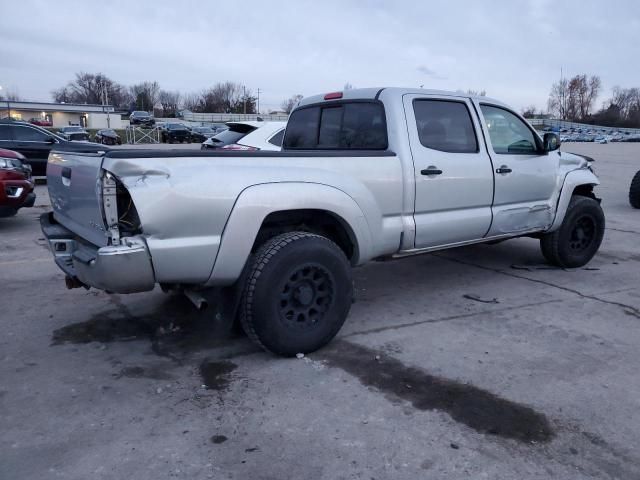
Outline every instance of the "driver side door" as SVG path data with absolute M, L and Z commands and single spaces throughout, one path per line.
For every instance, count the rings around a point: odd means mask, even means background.
M 482 126 L 495 174 L 495 190 L 492 208 L 493 218 L 491 228 L 487 236 L 501 235 L 545 229 L 553 222 L 558 178 L 559 152 L 544 152 L 542 141 L 525 120 L 503 106 L 479 102 L 475 102 L 482 117 Z

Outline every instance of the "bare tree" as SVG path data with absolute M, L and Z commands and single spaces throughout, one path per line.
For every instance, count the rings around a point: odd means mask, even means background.
M 256 113 L 256 108 L 257 98 L 252 94 L 251 90 L 246 89 L 242 84 L 227 81 L 218 83 L 206 90 L 196 96 L 190 95 L 185 104 L 189 109 L 198 112 L 233 113 Z
M 0 100 L 3 101 L 11 101 L 18 102 L 23 100 L 16 89 L 10 88 L 3 95 L 1 91 L 0 94 Z
M 176 91 L 171 92 L 171 91 L 160 90 L 158 96 L 158 100 L 162 108 L 162 117 L 175 117 L 179 107 L 181 96 L 180 92 Z
M 469 95 L 474 96 L 486 96 L 486 90 L 478 90 L 468 89 L 466 93 Z
M 344 91 L 356 88 L 350 83 L 348 82 L 344 84 L 343 89 Z
M 613 88 L 611 100 L 607 103 L 610 105 L 615 105 L 620 111 L 621 117 L 624 119 L 628 119 L 632 111 L 640 107 L 640 88 L 622 88 L 617 86 Z
M 548 109 L 550 113 L 563 120 L 569 119 L 569 108 L 568 104 L 569 92 L 569 82 L 567 79 L 561 78 L 558 82 L 553 84 L 548 101 Z
M 303 97 L 302 95 L 298 94 L 296 94 L 281 103 L 281 107 L 283 111 L 289 114 L 297 105 Z
M 532 118 L 536 116 L 537 110 L 535 105 L 530 105 L 522 109 L 522 116 L 526 118 Z
M 612 89 L 612 97 L 603 103 L 603 108 L 593 115 L 592 119 L 599 124 L 611 126 L 636 128 L 640 127 L 640 88 L 622 88 L 617 86 Z
M 590 114 L 601 89 L 601 79 L 597 76 L 587 77 L 586 73 L 581 75 L 577 75 L 570 79 L 562 79 L 552 85 L 548 103 L 549 111 L 564 120 L 586 120 Z
M 144 81 L 144 82 L 131 86 L 130 91 L 134 99 L 136 108 L 145 111 L 153 111 L 159 102 L 159 97 L 160 87 L 158 81 Z
M 195 112 L 199 111 L 199 107 L 201 99 L 201 94 L 197 93 L 190 93 L 183 96 L 182 105 L 185 109 Z
M 120 85 L 101 73 L 92 74 L 90 73 L 80 72 L 75 74 L 76 78 L 65 86 L 51 92 L 54 101 L 60 103 L 101 104 L 110 104 L 120 108 L 128 108 L 132 101 L 132 97 L 124 86 Z

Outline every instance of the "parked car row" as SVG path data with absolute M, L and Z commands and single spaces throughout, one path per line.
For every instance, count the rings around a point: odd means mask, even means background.
M 629 134 L 627 135 L 621 135 L 617 134 L 613 135 L 596 135 L 586 133 L 588 134 L 561 134 L 560 138 L 562 142 L 591 142 L 603 144 L 614 142 L 640 142 L 640 135 Z
M 0 122 L 0 148 L 16 151 L 25 157 L 25 161 L 31 166 L 34 176 L 46 176 L 47 159 L 52 149 L 86 153 L 104 151 L 104 146 L 86 141 L 73 141 L 40 127 L 27 122 L 3 118 Z

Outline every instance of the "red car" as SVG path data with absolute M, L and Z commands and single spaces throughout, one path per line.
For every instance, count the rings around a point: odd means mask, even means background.
M 26 158 L 17 152 L 0 148 L 0 217 L 6 217 L 15 215 L 20 208 L 27 207 L 33 207 L 36 197 L 34 190 L 34 184 L 31 178 L 31 167 L 23 162 Z
M 44 127 L 52 127 L 52 122 L 45 119 L 31 118 L 29 121 L 31 124 Z

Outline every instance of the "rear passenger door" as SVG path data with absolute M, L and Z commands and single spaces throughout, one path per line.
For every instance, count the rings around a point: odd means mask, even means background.
M 42 176 L 46 174 L 46 167 L 48 156 L 53 144 L 52 139 L 53 137 L 38 129 L 25 125 L 12 125 L 12 133 L 17 150 L 24 154 L 27 158 L 28 163 L 32 166 L 34 176 Z
M 490 158 L 482 144 L 480 126 L 470 101 L 466 98 L 411 94 L 406 94 L 403 100 L 408 129 L 409 142 L 414 164 L 415 188 L 415 202 L 414 215 L 416 227 L 415 248 L 426 248 L 480 239 L 485 236 L 490 227 L 492 218 L 491 207 L 493 195 L 493 170 Z

